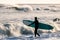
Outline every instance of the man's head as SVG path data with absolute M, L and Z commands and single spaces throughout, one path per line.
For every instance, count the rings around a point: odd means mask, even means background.
M 35 20 L 37 20 L 37 17 L 35 17 Z

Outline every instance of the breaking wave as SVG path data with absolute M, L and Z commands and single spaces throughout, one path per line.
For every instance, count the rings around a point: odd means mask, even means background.
M 0 23 L 0 34 L 8 36 L 18 36 L 25 35 L 29 35 L 34 34 L 34 28 L 29 27 L 20 22 L 14 22 L 12 21 L 11 23 L 11 21 L 7 23 Z M 55 27 L 54 28 L 53 30 L 46 30 L 38 29 L 39 34 L 40 33 L 44 33 L 42 32 L 47 33 L 45 32 L 50 33 L 55 32 L 60 28 L 56 26 L 58 25 L 54 24 L 55 25 L 51 24 Z
M 1 36 L 8 36 L 8 37 L 11 37 L 11 36 L 18 37 L 22 35 L 31 35 L 34 34 L 34 28 L 32 28 L 25 25 L 23 23 L 20 18 L 24 19 L 24 17 L 29 19 L 31 18 L 33 20 L 34 17 L 37 16 L 38 18 L 40 18 L 40 22 L 42 22 L 41 20 L 45 20 L 46 17 L 46 21 L 42 23 L 45 23 L 50 25 L 54 27 L 54 29 L 53 30 L 43 30 L 43 29 L 38 29 L 38 33 L 42 34 L 42 33 L 53 33 L 51 36 L 53 35 L 54 36 L 55 34 L 54 33 L 60 31 L 60 28 L 57 23 L 52 21 L 51 19 L 57 18 L 58 17 L 59 19 L 60 15 L 58 15 L 57 13 L 52 13 L 52 11 L 54 12 L 59 12 L 60 10 L 58 10 L 59 8 L 56 9 L 55 8 L 53 10 L 49 8 L 49 7 L 47 8 L 47 7 L 45 8 L 45 7 L 41 7 L 42 9 L 40 9 L 39 13 L 37 14 L 37 12 L 35 13 L 35 12 L 33 12 L 35 10 L 36 11 L 35 9 L 33 10 L 32 7 L 29 6 L 29 7 L 31 10 L 28 11 L 33 11 L 31 13 L 24 13 L 23 14 L 20 12 L 20 10 L 19 10 L 19 12 L 16 9 L 14 9 L 14 7 L 11 6 L 10 7 L 9 6 L 7 7 L 7 6 L 0 7 L 0 38 Z M 17 19 L 20 19 L 20 20 L 16 21 Z M 48 12 L 44 12 L 48 10 Z M 60 35 L 57 33 L 59 37 Z M 18 9 L 20 9 L 19 7 Z M 22 39 L 23 39 L 23 36 Z M 34 7 L 34 8 L 36 8 Z M 45 9 L 43 10 L 43 9 Z M 40 13 L 40 12 L 42 12 Z M 7 13 L 5 14 L 5 13 Z M 44 17 L 42 18 L 42 17 Z M 7 19 L 9 19 L 7 20 Z M 10 20 L 10 19 L 12 19 Z M 1 20 L 3 20 L 1 21 Z M 47 20 L 49 20 L 47 21 Z M 26 7 L 26 6 L 25 6 Z M 39 7 L 40 8 L 40 7 Z M 48 12 L 49 12 L 49 13 Z M 51 13 L 51 14 L 50 13 Z M 26 17 L 25 16 L 26 16 Z M 33 18 L 32 17 L 33 17 Z M 53 35 L 54 34 L 54 35 Z M 49 35 L 48 36 L 49 36 Z M 41 36 L 42 37 L 42 36 Z

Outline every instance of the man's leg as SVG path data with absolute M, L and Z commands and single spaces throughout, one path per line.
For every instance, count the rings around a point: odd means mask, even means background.
M 38 33 L 36 34 L 39 36 L 40 36 Z
M 34 34 L 35 32 L 35 36 L 36 38 L 37 30 L 37 29 L 35 29 Z

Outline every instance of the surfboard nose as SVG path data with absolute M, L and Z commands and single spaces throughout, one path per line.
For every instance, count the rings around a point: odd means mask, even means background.
M 49 25 L 49 29 L 51 30 L 55 28 L 51 25 Z

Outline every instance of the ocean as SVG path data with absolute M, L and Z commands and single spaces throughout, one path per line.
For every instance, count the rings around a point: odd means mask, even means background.
M 59 24 L 60 20 L 57 20 L 60 19 L 60 5 L 51 5 L 53 4 L 49 5 L 41 5 L 43 4 L 36 5 L 38 4 L 34 5 L 35 4 L 27 5 L 29 4 L 20 5 L 14 6 L 16 5 L 6 5 L 2 4 L 0 7 L 0 40 L 60 40 L 60 22 Z M 40 22 L 45 24 L 50 25 L 55 28 L 51 29 L 53 30 L 38 29 L 38 33 L 40 34 L 40 37 L 36 36 L 38 37 L 34 37 L 34 28 L 28 26 L 23 23 L 23 20 L 29 20 L 34 21 L 34 17 L 37 17 L 39 21 Z M 56 20 L 54 20 L 55 18 Z M 56 18 L 57 18 L 58 19 L 56 19 Z

